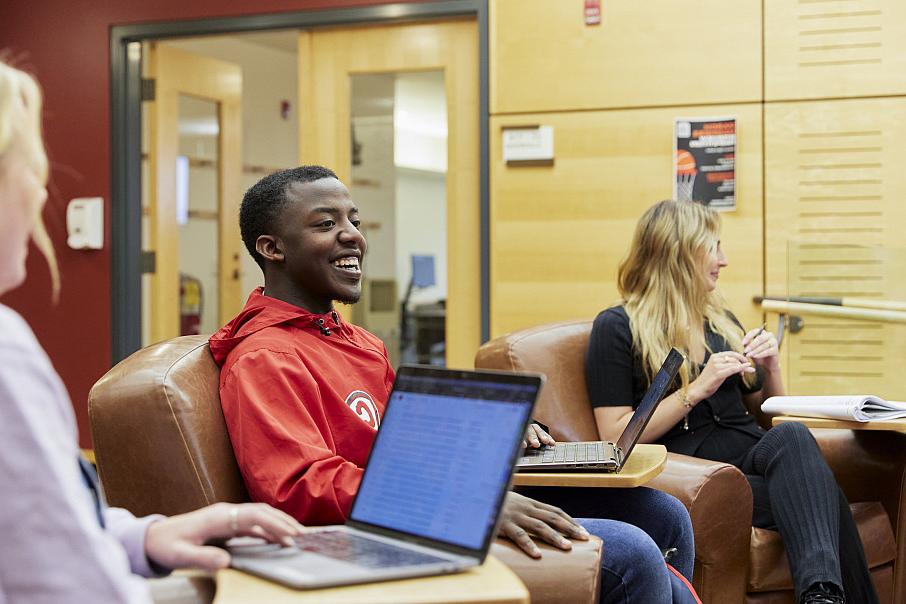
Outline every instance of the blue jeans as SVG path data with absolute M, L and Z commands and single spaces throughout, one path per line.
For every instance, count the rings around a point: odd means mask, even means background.
M 694 561 L 694 546 L 691 522 L 687 511 L 677 499 L 660 491 L 641 487 L 633 489 L 542 488 L 520 489 L 525 495 L 559 507 L 574 517 L 592 534 L 601 538 L 604 544 L 600 603 L 605 604 L 665 604 L 694 602 L 686 589 L 666 567 L 661 549 L 677 548 L 678 552 L 671 562 L 676 569 L 691 580 Z

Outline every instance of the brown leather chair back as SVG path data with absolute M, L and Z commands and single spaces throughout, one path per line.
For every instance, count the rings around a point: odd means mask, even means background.
M 187 512 L 218 501 L 241 502 L 250 500 L 237 465 L 222 414 L 219 398 L 219 368 L 211 357 L 206 336 L 184 336 L 150 346 L 135 353 L 115 366 L 94 385 L 89 396 L 89 414 L 98 470 L 109 504 L 129 509 L 137 515 L 160 513 L 169 515 Z
M 482 346 L 476 355 L 475 366 L 481 368 L 541 372 L 548 378 L 541 393 L 534 414 L 534 418 L 550 427 L 554 438 L 565 441 L 582 441 L 595 440 L 599 438 L 586 387 L 584 363 L 592 322 L 587 320 L 580 320 L 550 324 L 524 330 L 495 339 Z

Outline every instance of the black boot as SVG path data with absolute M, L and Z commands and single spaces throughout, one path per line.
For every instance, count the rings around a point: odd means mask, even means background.
M 845 604 L 845 600 L 842 594 L 842 590 L 837 586 L 832 583 L 815 583 L 800 597 L 800 604 Z

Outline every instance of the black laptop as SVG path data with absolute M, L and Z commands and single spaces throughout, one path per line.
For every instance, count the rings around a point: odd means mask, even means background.
M 673 381 L 684 360 L 683 354 L 672 348 L 616 444 L 606 441 L 566 442 L 534 449 L 526 449 L 517 463 L 517 471 L 574 471 L 579 470 L 603 472 L 620 472 L 662 399 L 666 390 Z

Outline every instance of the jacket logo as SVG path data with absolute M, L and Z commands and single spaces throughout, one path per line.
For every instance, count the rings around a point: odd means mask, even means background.
M 374 429 L 377 430 L 380 424 L 380 418 L 377 406 L 369 394 L 361 390 L 357 390 L 350 393 L 347 397 L 345 403 L 359 418 Z

